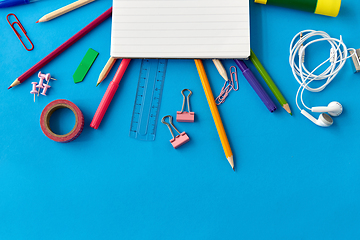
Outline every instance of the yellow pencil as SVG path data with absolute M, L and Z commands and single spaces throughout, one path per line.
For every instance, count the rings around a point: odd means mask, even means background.
M 203 87 L 211 112 L 218 132 L 226 157 L 234 171 L 234 167 L 233 154 L 231 150 L 230 146 L 224 127 L 222 123 L 221 118 L 216 105 L 214 97 L 212 93 L 210 85 L 203 65 L 202 61 L 198 59 L 194 59 Z
M 116 61 L 116 58 L 110 57 L 108 61 L 104 67 L 102 71 L 99 76 L 96 86 L 97 86 L 105 79 L 112 68 Z
M 37 23 L 49 21 L 66 13 L 72 11 L 89 3 L 94 1 L 96 0 L 79 0 L 74 2 L 59 9 L 45 15 L 36 22 Z

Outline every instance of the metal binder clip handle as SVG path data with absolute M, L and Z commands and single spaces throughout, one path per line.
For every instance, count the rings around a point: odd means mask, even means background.
M 172 116 L 170 115 L 166 115 L 168 116 L 164 116 L 161 121 L 163 124 L 167 125 L 173 138 L 170 141 L 170 142 L 174 148 L 175 149 L 179 147 L 184 144 L 190 140 L 188 136 L 185 132 L 180 133 L 180 132 L 174 125 L 172 121 Z M 174 136 L 173 131 L 172 132 L 171 126 L 180 134 L 176 136 Z M 168 123 L 164 120 L 168 117 L 169 119 L 169 123 Z
M 354 73 L 360 72 L 360 57 L 359 59 L 360 53 L 360 49 L 356 49 L 355 51 L 351 50 L 350 49 L 350 53 L 352 58 L 353 63 L 353 67 Z
M 181 93 L 183 96 L 183 102 L 181 111 L 177 111 L 176 120 L 178 122 L 194 122 L 194 118 L 195 114 L 194 112 L 191 112 L 190 107 L 190 103 L 189 99 L 192 94 L 192 91 L 188 89 L 183 89 L 181 92 Z M 187 100 L 188 108 L 188 112 L 184 111 L 185 103 Z M 186 98 L 184 93 L 185 91 L 189 91 L 189 93 L 187 97 Z

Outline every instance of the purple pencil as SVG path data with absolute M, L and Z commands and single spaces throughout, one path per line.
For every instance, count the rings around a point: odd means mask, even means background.
M 235 62 L 238 66 L 242 72 L 244 76 L 255 91 L 264 103 L 271 113 L 272 112 L 276 110 L 276 106 L 264 89 L 257 79 L 256 78 L 251 71 L 242 60 L 234 59 Z

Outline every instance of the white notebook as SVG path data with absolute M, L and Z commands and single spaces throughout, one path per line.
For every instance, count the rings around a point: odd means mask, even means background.
M 126 1 L 122 0 L 113 0 L 112 30 L 111 45 L 111 56 L 118 58 L 229 58 L 235 58 L 244 59 L 250 56 L 249 4 L 249 0 L 189 0 L 130 0 Z

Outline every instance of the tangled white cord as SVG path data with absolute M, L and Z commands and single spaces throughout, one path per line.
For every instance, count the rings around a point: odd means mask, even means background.
M 341 35 L 339 40 L 329 36 L 325 31 L 304 30 L 295 35 L 290 44 L 290 50 L 289 63 L 295 78 L 300 85 L 296 95 L 296 104 L 300 111 L 301 109 L 298 103 L 298 97 L 300 90 L 301 92 L 300 97 L 302 105 L 306 108 L 310 110 L 310 108 L 306 106 L 303 100 L 303 93 L 305 89 L 312 92 L 320 92 L 335 78 L 344 65 L 347 59 L 353 55 L 348 56 L 348 51 L 356 51 L 352 48 L 347 49 L 346 45 L 343 43 Z M 305 49 L 314 43 L 321 42 L 326 40 L 331 46 L 330 53 L 330 57 L 316 67 L 311 72 L 304 66 L 305 59 Z M 316 88 L 309 87 L 309 84 L 314 81 L 319 81 L 321 80 L 326 80 L 324 84 Z M 317 75 L 313 73 L 326 63 L 330 62 L 329 67 L 320 74 Z

